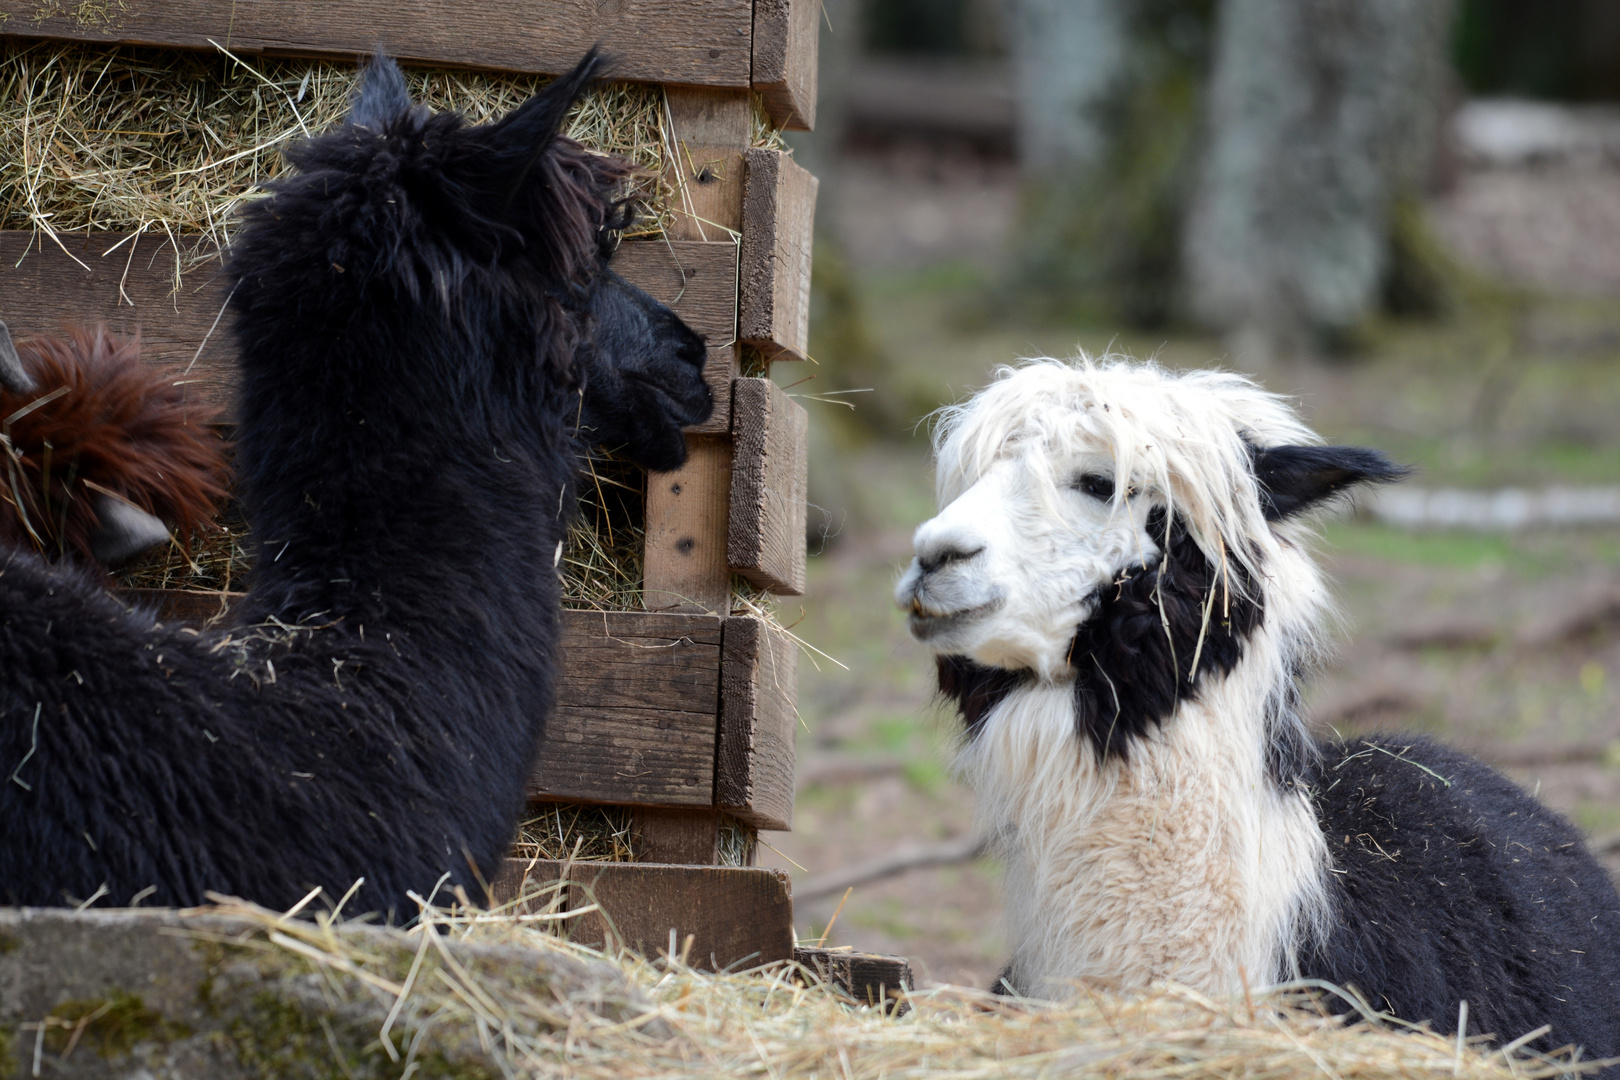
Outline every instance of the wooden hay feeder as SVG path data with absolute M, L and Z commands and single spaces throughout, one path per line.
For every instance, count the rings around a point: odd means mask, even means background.
M 124 0 L 96 4 L 0 0 L 0 44 L 13 51 L 62 41 L 158 49 L 171 60 L 206 52 L 248 66 L 298 56 L 349 66 L 379 45 L 408 65 L 526 75 L 564 72 L 595 42 L 617 57 L 613 77 L 662 89 L 666 146 L 661 235 L 622 243 L 615 268 L 680 313 L 707 341 L 716 415 L 688 433 L 689 461 L 679 472 L 651 477 L 646 497 L 640 609 L 566 612 L 565 671 L 530 793 L 537 804 L 605 807 L 637 836 L 633 862 L 513 859 L 494 888 L 497 901 L 515 898 L 526 881 L 570 879 L 570 903 L 602 907 L 579 921 L 576 934 L 617 937 L 648 955 L 690 942 L 691 962 L 717 968 L 753 966 L 794 956 L 792 907 L 786 875 L 765 868 L 719 865 L 737 821 L 754 830 L 792 827 L 796 648 L 769 619 L 733 612 L 733 574 L 765 591 L 796 596 L 804 588 L 806 415 L 767 376 L 770 362 L 805 357 L 815 179 L 758 133 L 760 116 L 773 128 L 810 128 L 814 118 L 818 3 L 813 0 L 651 0 L 630 4 L 582 0 L 431 0 L 406 7 L 380 0 L 340 0 L 315 6 L 283 0 Z M 142 332 L 148 359 L 190 364 L 191 392 L 212 403 L 229 403 L 235 366 L 230 333 L 215 332 L 226 301 L 214 233 L 177 231 L 158 220 L 126 244 L 126 230 L 65 225 L 18 201 L 14 187 L 0 239 L 2 316 L 18 334 L 56 330 L 65 322 L 104 320 L 117 330 Z M 205 619 L 224 610 L 229 594 L 162 590 L 145 594 L 173 619 Z M 731 861 L 751 863 L 752 842 L 732 847 Z M 70 168 L 71 162 L 30 161 L 31 169 Z

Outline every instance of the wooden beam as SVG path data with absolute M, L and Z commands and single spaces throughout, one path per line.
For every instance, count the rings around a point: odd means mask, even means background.
M 632 827 L 638 839 L 637 863 L 717 865 L 720 857 L 719 844 L 722 820 L 720 812 L 712 809 L 676 810 L 659 807 L 641 807 L 634 810 Z
M 801 947 L 794 950 L 794 960 L 805 967 L 824 983 L 849 996 L 859 1003 L 871 1006 L 883 1003 L 886 1011 L 895 1016 L 902 1016 L 911 1009 L 904 996 L 913 989 L 913 976 L 909 962 L 905 957 L 857 952 L 844 949 L 806 948 Z
M 687 436 L 688 460 L 674 472 L 649 474 L 645 531 L 645 564 L 642 604 L 650 611 L 677 611 L 725 615 L 730 610 L 730 589 L 727 559 L 728 500 L 731 483 L 731 446 L 728 440 L 707 437 Z
M 818 180 L 782 151 L 755 149 L 747 151 L 743 236 L 739 275 L 739 339 L 762 349 L 771 360 L 807 358 L 813 223 Z
M 730 605 L 729 573 L 726 562 L 727 503 L 731 484 L 730 440 L 688 436 L 688 461 L 677 471 L 648 477 L 643 604 L 650 610 L 706 611 L 726 615 Z M 673 88 L 667 92 L 670 125 L 676 151 L 670 179 L 677 192 L 676 211 L 668 233 L 686 240 L 732 240 L 743 223 L 743 156 L 751 138 L 752 108 L 749 93 Z M 739 357 L 736 348 L 731 349 L 729 374 L 735 374 Z
M 716 766 L 715 802 L 719 807 L 759 828 L 782 831 L 791 829 L 795 793 L 796 689 L 797 648 L 787 634 L 754 617 L 743 616 L 728 618 L 724 627 L 720 732 Z
M 730 568 L 765 589 L 782 595 L 801 596 L 805 589 L 807 502 L 808 421 L 806 411 L 768 378 L 746 378 L 733 382 L 733 431 L 734 453 L 729 518 L 728 561 Z
M 535 799 L 706 808 L 712 806 L 717 713 L 719 704 L 720 619 L 705 616 L 566 611 L 556 709 L 548 721 L 528 794 Z
M 16 336 L 59 330 L 64 323 L 103 321 L 116 330 L 141 333 L 145 360 L 189 366 L 188 387 L 198 400 L 219 409 L 227 420 L 234 401 L 236 349 L 231 316 L 225 309 L 228 290 L 222 263 L 215 257 L 176 277 L 176 247 L 164 234 L 80 233 L 62 235 L 66 252 L 45 237 L 26 231 L 0 231 L 0 314 Z M 673 309 L 710 344 L 710 360 L 705 373 L 715 394 L 716 414 L 696 431 L 729 432 L 730 383 L 736 332 L 736 245 L 727 240 L 708 244 L 700 241 L 637 241 L 621 244 L 612 264 L 624 277 Z M 178 252 L 182 266 L 208 251 L 200 240 L 183 238 Z
M 669 952 L 672 930 L 678 953 L 689 935 L 693 938 L 687 962 L 703 970 L 745 969 L 792 958 L 794 946 L 790 884 L 786 874 L 774 869 L 588 862 L 570 863 L 508 859 L 505 871 L 491 886 L 494 899 L 515 914 L 546 910 L 552 895 L 542 894 L 527 904 L 520 898 L 538 893 L 543 884 L 564 880 L 570 882 L 563 904 L 566 910 L 579 910 L 595 903 L 601 911 L 585 913 L 567 925 L 572 940 L 593 944 L 613 941 L 651 958 Z
M 745 0 L 482 0 L 474 5 L 457 0 L 330 0 L 317 4 L 293 0 L 126 0 L 106 5 L 42 4 L 36 0 L 0 0 L 0 24 L 8 35 L 212 50 L 214 41 L 234 52 L 321 56 L 352 60 L 380 48 L 404 61 L 554 75 L 569 70 L 592 45 L 600 44 L 614 57 L 613 78 L 633 81 L 748 88 L 752 71 L 752 2 Z
M 755 92 L 760 94 L 767 113 L 776 127 L 797 130 L 812 130 L 815 124 L 818 75 L 818 44 L 822 6 L 820 0 L 754 0 L 753 81 Z

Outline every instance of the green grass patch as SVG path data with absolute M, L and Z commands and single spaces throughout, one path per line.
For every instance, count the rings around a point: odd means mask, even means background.
M 1399 529 L 1375 523 L 1349 522 L 1329 525 L 1324 531 L 1324 540 L 1338 552 L 1390 562 L 1472 569 L 1488 563 L 1512 564 L 1526 555 L 1507 535 L 1442 530 L 1418 532 Z

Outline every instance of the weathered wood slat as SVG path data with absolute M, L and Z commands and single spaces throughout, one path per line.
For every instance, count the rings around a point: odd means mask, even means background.
M 762 349 L 772 360 L 803 359 L 807 357 L 813 225 L 818 180 L 783 151 L 752 149 L 746 153 L 746 185 L 739 277 L 738 338 Z
M 228 418 L 236 386 L 235 345 L 226 304 L 228 287 L 218 259 L 193 267 L 176 282 L 176 248 L 164 234 L 63 234 L 64 251 L 44 236 L 25 231 L 0 231 L 0 316 L 16 335 L 53 331 L 70 322 L 104 321 L 118 331 L 140 330 L 146 360 L 191 366 L 186 380 L 197 399 L 219 409 Z M 709 243 L 697 241 L 638 241 L 622 244 L 612 263 L 626 278 L 671 307 L 712 346 L 705 376 L 715 393 L 716 414 L 694 431 L 722 433 L 729 430 L 729 389 L 736 332 L 736 244 L 725 240 Z M 201 241 L 182 238 L 180 260 L 188 265 Z
M 672 930 L 678 952 L 690 934 L 693 938 L 687 961 L 704 970 L 744 969 L 792 958 L 794 946 L 790 887 L 787 875 L 774 869 L 618 863 L 571 863 L 509 859 L 504 872 L 491 886 L 497 903 L 513 905 L 512 912 L 544 911 L 553 894 L 541 895 L 531 904 L 513 902 L 565 877 L 570 883 L 563 906 L 574 911 L 596 903 L 602 911 L 583 914 L 569 925 L 573 940 L 595 944 L 611 938 L 648 957 L 668 952 Z
M 802 595 L 805 587 L 807 504 L 808 420 L 805 410 L 768 378 L 735 379 L 733 386 L 733 427 L 734 455 L 729 517 L 728 562 L 732 569 L 762 587 L 782 595 Z
M 876 1005 L 881 1002 L 893 1016 L 903 1015 L 911 1009 L 904 996 L 913 988 L 913 976 L 909 962 L 905 957 L 855 952 L 841 949 L 801 948 L 794 950 L 794 960 L 814 973 L 818 978 L 863 1004 Z
M 760 829 L 787 830 L 792 828 L 795 782 L 796 689 L 797 649 L 788 635 L 753 617 L 734 617 L 726 621 L 723 644 L 721 718 L 715 789 L 715 804 Z
M 678 810 L 659 807 L 641 807 L 634 810 L 632 826 L 638 840 L 636 858 L 638 862 L 716 865 L 720 860 L 721 813 L 713 809 Z
M 579 612 L 565 614 L 562 679 L 530 788 L 531 797 L 549 800 L 708 807 L 713 803 L 714 756 L 717 732 L 721 619 L 708 616 Z
M 818 75 L 818 42 L 822 4 L 817 0 L 755 0 L 753 50 L 753 82 L 773 123 L 778 127 L 796 130 L 812 130 L 815 124 Z
M 730 578 L 726 562 L 727 503 L 731 484 L 731 457 L 729 439 L 688 436 L 688 461 L 675 471 L 650 477 L 647 495 L 643 601 L 647 609 L 726 613 L 730 603 Z M 677 149 L 669 178 L 677 193 L 669 235 L 687 240 L 731 238 L 742 225 L 743 179 L 742 158 L 751 136 L 752 106 L 748 93 L 685 88 L 668 91 L 670 125 Z M 733 347 L 729 357 L 734 375 L 739 351 Z
M 213 50 L 210 39 L 235 52 L 330 56 L 351 60 L 379 48 L 405 61 L 553 74 L 569 70 L 592 45 L 600 44 L 616 58 L 612 77 L 633 81 L 748 88 L 752 74 L 752 0 L 519 0 L 326 0 L 320 4 L 288 0 L 128 0 L 106 5 L 61 4 L 43 5 L 36 0 L 0 0 L 1 28 L 10 35 Z

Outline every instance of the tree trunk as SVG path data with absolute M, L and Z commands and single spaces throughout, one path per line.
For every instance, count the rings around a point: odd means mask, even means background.
M 1019 109 L 1018 124 L 1019 155 L 1027 176 L 1038 177 L 1097 162 L 1105 150 L 1106 138 L 1098 111 L 1124 70 L 1128 0 L 1012 0 L 1010 41 Z
M 1292 351 L 1331 343 L 1352 332 L 1373 308 L 1388 267 L 1390 218 L 1400 198 L 1416 194 L 1429 167 L 1446 76 L 1445 45 L 1452 7 L 1450 0 L 1226 0 L 1218 21 L 1208 107 L 1209 146 L 1186 235 L 1184 261 L 1194 313 L 1218 328 L 1250 333 L 1257 346 Z

